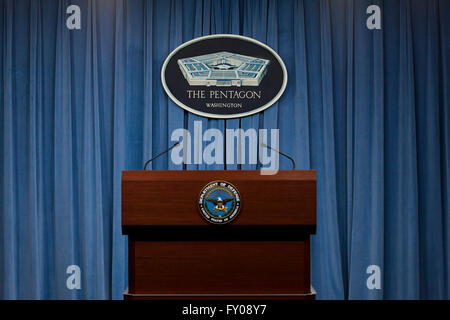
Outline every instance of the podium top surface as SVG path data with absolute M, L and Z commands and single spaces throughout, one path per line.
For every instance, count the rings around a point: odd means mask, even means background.
M 154 171 L 122 171 L 122 226 L 206 226 L 211 224 L 202 217 L 199 208 L 199 199 L 201 191 L 205 186 L 214 181 L 225 181 L 231 183 L 240 192 L 241 208 L 237 218 L 227 225 L 258 226 L 316 226 L 316 170 L 280 170 L 276 175 L 261 175 L 260 170 L 180 170 L 172 171 L 164 170 Z
M 239 180 L 263 181 L 266 180 L 272 181 L 277 180 L 314 181 L 316 180 L 316 170 L 279 170 L 275 175 L 262 175 L 259 170 L 145 170 L 127 170 L 122 172 L 122 180 L 133 181 L 156 181 L 161 180 L 168 181 L 191 180 L 201 180 L 206 178 L 209 179 L 213 176 L 223 179 L 224 177 L 228 177 Z

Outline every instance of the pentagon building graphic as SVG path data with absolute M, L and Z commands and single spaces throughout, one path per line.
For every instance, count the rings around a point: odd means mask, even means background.
M 267 72 L 267 67 L 271 61 L 263 59 L 226 52 L 218 52 L 209 54 L 181 59 L 177 61 L 180 68 L 189 85 L 193 86 L 197 85 L 208 86 L 258 86 Z

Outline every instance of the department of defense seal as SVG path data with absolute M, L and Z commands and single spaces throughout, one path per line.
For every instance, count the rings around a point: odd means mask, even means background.
M 227 224 L 236 218 L 240 210 L 241 204 L 241 197 L 236 187 L 230 183 L 225 181 L 213 181 L 209 183 L 201 190 L 198 203 L 200 212 L 204 219 L 213 224 Z

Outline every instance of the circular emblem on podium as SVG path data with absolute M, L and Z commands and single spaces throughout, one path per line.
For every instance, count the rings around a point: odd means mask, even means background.
M 204 219 L 213 224 L 227 224 L 236 218 L 240 210 L 241 202 L 240 195 L 236 187 L 230 183 L 225 181 L 213 181 L 209 183 L 201 190 L 198 203 L 200 212 Z

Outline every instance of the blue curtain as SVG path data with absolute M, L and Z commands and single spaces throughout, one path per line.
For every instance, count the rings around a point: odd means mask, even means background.
M 170 144 L 170 133 L 178 127 L 193 131 L 194 121 L 201 121 L 203 128 L 280 128 L 280 149 L 293 155 L 300 169 L 316 168 L 318 179 L 317 233 L 312 240 L 312 282 L 320 299 L 450 299 L 450 293 L 450 151 L 450 0 L 357 1 L 341 0 L 254 0 L 152 1 L 70 0 L 0 0 L 0 9 L 0 299 L 120 299 L 127 284 L 127 261 L 126 238 L 120 234 L 120 179 L 122 169 L 141 169 L 144 161 Z M 287 88 L 281 99 L 266 111 L 246 118 L 227 120 L 211 120 L 188 113 L 169 100 L 160 83 L 160 69 L 169 52 L 182 43 L 196 37 L 217 33 L 235 33 L 255 38 L 274 48 L 285 62 L 289 77 Z M 223 169 L 222 165 L 174 165 L 166 154 L 151 164 L 152 169 Z M 66 8 L 72 3 L 81 7 L 81 30 L 68 30 Z M 373 3 L 381 7 L 381 30 L 368 30 L 366 8 Z M 81 290 L 71 290 L 66 287 L 69 265 L 79 265 L 81 272 Z M 381 289 L 369 289 L 367 268 L 371 265 L 380 266 Z M 290 169 L 290 162 L 281 158 L 281 169 Z M 227 169 L 255 169 L 253 165 L 236 166 Z

